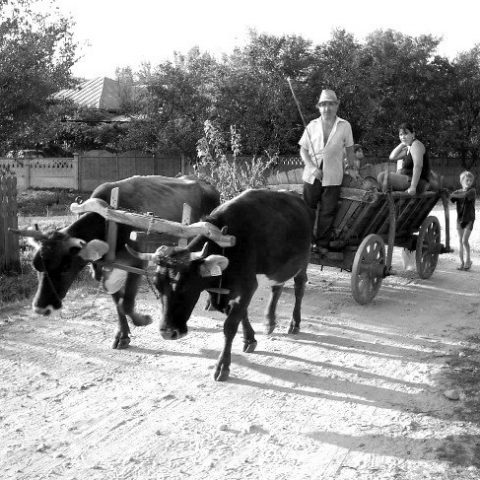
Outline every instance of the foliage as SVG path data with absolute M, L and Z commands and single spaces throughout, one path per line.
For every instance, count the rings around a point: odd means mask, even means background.
M 206 121 L 204 127 L 204 136 L 197 142 L 197 150 L 200 160 L 194 167 L 195 173 L 198 177 L 215 186 L 220 192 L 222 201 L 229 200 L 249 188 L 261 188 L 266 186 L 266 173 L 276 159 L 271 157 L 267 162 L 255 156 L 249 161 L 243 162 L 237 158 L 241 151 L 241 138 L 235 127 L 231 125 L 229 135 L 229 141 L 227 141 L 226 136 L 214 122 Z M 226 152 L 230 148 L 234 158 L 228 158 Z
M 5 4 L 17 6 L 18 19 L 2 17 L 1 32 L 8 32 L 0 50 L 0 87 L 18 81 L 23 104 L 6 88 L 8 102 L 0 94 L 0 133 L 4 146 L 17 144 L 24 148 L 41 146 L 66 150 L 104 148 L 109 150 L 176 151 L 193 161 L 197 159 L 197 141 L 206 135 L 204 129 L 206 120 L 221 132 L 227 132 L 231 124 L 242 140 L 242 152 L 252 157 L 256 166 L 242 166 L 254 175 L 259 155 L 295 154 L 304 125 L 288 86 L 289 78 L 307 122 L 319 115 L 315 103 L 322 88 L 333 88 L 340 99 L 339 115 L 351 123 L 356 143 L 362 143 L 370 155 L 378 157 L 387 155 L 398 141 L 397 125 L 405 120 L 412 123 L 432 154 L 459 160 L 465 168 L 475 168 L 480 158 L 480 47 L 476 46 L 451 61 L 436 54 L 440 39 L 430 35 L 411 36 L 392 30 L 377 30 L 361 42 L 345 30 L 334 30 L 329 41 L 316 45 L 298 35 L 266 35 L 252 30 L 246 45 L 219 59 L 195 47 L 184 54 L 175 52 L 173 60 L 154 66 L 145 63 L 137 73 L 127 66 L 116 70 L 122 99 L 122 113 L 132 115 L 132 121 L 125 124 L 98 124 L 93 111 L 87 112 L 70 104 L 47 104 L 48 95 L 69 81 L 69 68 L 74 60 L 75 46 L 64 23 L 53 22 L 51 30 L 35 28 L 31 25 L 51 25 L 49 17 L 33 17 L 36 22 L 22 23 L 30 14 L 30 6 L 36 0 L 3 0 Z M 18 48 L 29 48 L 29 54 L 20 63 L 29 73 L 22 78 L 15 66 L 16 77 L 2 81 L 9 69 L 5 62 L 5 44 Z M 199 157 L 201 162 L 228 160 L 223 154 Z M 27 65 L 36 44 L 43 46 L 44 57 L 39 54 Z M 87 118 L 88 122 L 61 122 L 64 117 L 76 119 Z M 64 55 L 52 55 L 53 46 L 63 49 Z M 235 154 L 228 162 L 241 163 Z M 45 58 L 39 68 L 35 58 Z M 10 102 L 10 111 L 4 106 Z
M 450 151 L 457 152 L 464 168 L 470 169 L 477 165 L 480 157 L 480 45 L 477 45 L 469 51 L 461 54 L 454 60 L 454 73 L 449 83 L 451 94 L 447 106 L 443 130 L 447 135 L 444 141 Z
M 5 304 L 11 303 L 15 301 L 19 301 L 31 297 L 35 292 L 37 285 L 37 276 L 31 265 L 31 262 L 22 255 L 21 262 L 21 272 L 0 273 L 0 283 L 3 287 L 0 291 L 0 307 Z
M 70 206 L 78 196 L 83 199 L 89 198 L 87 193 L 80 193 L 74 190 L 56 189 L 28 189 L 17 194 L 17 203 L 18 211 L 20 216 L 38 216 L 61 215 L 71 215 Z
M 39 13 L 36 8 L 38 2 L 34 0 L 2 0 L 0 12 L 0 150 L 6 151 L 20 147 L 34 146 L 38 141 L 38 130 L 42 123 L 42 115 L 46 111 L 49 96 L 59 90 L 68 86 L 71 79 L 70 70 L 75 62 L 76 45 L 71 34 L 72 23 L 70 19 L 58 15 L 54 9 L 49 9 L 47 13 Z
M 251 30 L 249 44 L 242 49 L 237 49 L 226 61 L 226 72 L 223 79 L 219 105 L 217 108 L 218 116 L 225 120 L 226 124 L 235 124 L 244 137 L 244 148 L 247 153 L 257 155 L 265 151 L 273 153 L 297 151 L 296 145 L 302 129 L 295 104 L 288 87 L 287 78 L 294 80 L 304 78 L 311 61 L 310 42 L 298 36 L 276 36 L 257 33 Z

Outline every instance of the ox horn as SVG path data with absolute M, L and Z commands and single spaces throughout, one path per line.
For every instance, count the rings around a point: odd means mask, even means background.
M 25 230 L 9 228 L 9 231 L 15 234 L 20 236 L 33 238 L 35 240 L 39 241 L 44 239 L 48 236 L 39 230 L 29 229 L 25 229 Z
M 139 252 L 136 250 L 132 248 L 127 244 L 125 244 L 125 247 L 128 253 L 135 258 L 145 261 L 153 262 L 155 253 L 147 253 Z
M 190 257 L 192 261 L 205 258 L 207 255 L 208 248 L 208 244 L 206 241 L 201 251 L 193 252 L 190 253 Z

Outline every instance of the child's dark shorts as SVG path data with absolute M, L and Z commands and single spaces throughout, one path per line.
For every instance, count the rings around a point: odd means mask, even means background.
M 457 227 L 463 229 L 463 230 L 466 229 L 473 230 L 474 220 L 473 220 L 469 222 L 458 222 L 457 220 Z

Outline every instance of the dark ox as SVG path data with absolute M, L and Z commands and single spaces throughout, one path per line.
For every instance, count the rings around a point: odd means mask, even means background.
M 179 339 L 187 334 L 187 323 L 202 291 L 216 289 L 220 286 L 229 293 L 210 293 L 210 300 L 213 307 L 227 315 L 224 325 L 225 342 L 214 372 L 215 380 L 222 381 L 228 379 L 231 360 L 231 346 L 240 321 L 243 325 L 244 352 L 252 352 L 256 345 L 255 335 L 248 319 L 248 306 L 257 287 L 257 274 L 264 274 L 273 282 L 271 296 L 265 313 L 267 333 L 271 333 L 276 326 L 275 311 L 285 281 L 294 277 L 295 303 L 288 333 L 297 333 L 300 327 L 301 315 L 301 304 L 307 279 L 306 270 L 309 259 L 312 227 L 309 209 L 301 198 L 292 193 L 263 190 L 248 190 L 214 210 L 205 220 L 221 229 L 226 228 L 227 233 L 236 237 L 235 246 L 223 250 L 210 240 L 203 237 L 197 237 L 184 249 L 178 247 L 157 249 L 155 254 L 137 254 L 137 258 L 154 261 L 158 264 L 155 281 L 163 306 L 161 333 L 164 339 Z
M 105 242 L 106 234 L 106 222 L 103 217 L 96 213 L 85 213 L 71 225 L 54 233 L 36 235 L 38 249 L 34 255 L 33 264 L 38 273 L 38 286 L 33 302 L 35 312 L 46 315 L 62 307 L 62 302 L 76 276 L 85 265 L 91 261 L 94 265 L 105 254 L 108 246 Z M 96 188 L 90 198 L 100 198 L 109 203 L 111 191 L 114 187 L 119 187 L 119 203 L 118 208 L 140 212 L 153 212 L 155 216 L 165 219 L 180 222 L 182 218 L 183 203 L 188 203 L 192 208 L 192 221 L 197 221 L 204 215 L 210 213 L 220 202 L 219 194 L 213 187 L 188 177 L 173 178 L 160 176 L 135 176 L 117 182 L 105 183 Z M 142 275 L 127 273 L 120 285 L 119 290 L 112 294 L 119 318 L 119 326 L 112 348 L 126 348 L 130 342 L 127 316 L 137 326 L 149 325 L 152 321 L 149 316 L 135 312 L 135 298 Z M 118 223 L 116 262 L 137 267 L 144 267 L 144 263 L 134 258 L 126 252 L 125 245 L 130 242 L 129 237 L 133 227 Z M 98 280 L 98 268 L 95 274 Z

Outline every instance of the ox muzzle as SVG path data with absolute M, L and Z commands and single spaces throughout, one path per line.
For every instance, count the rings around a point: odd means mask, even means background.
M 51 305 L 46 306 L 48 307 L 40 307 L 33 305 L 32 304 L 32 308 L 35 313 L 38 314 L 46 316 L 48 316 L 54 312 L 55 310 L 55 308 Z
M 180 331 L 179 329 L 165 327 L 161 327 L 160 329 L 160 333 L 163 339 L 168 340 L 177 340 L 184 337 L 188 334 L 188 328 L 184 331 Z

